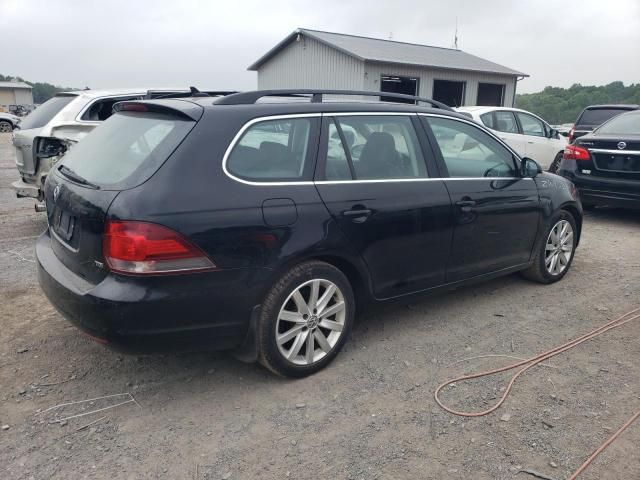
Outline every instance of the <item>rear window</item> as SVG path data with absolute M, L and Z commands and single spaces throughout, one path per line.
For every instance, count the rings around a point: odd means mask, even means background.
M 129 113 L 119 113 L 112 116 L 88 135 L 64 156 L 62 163 L 76 174 L 89 182 L 106 189 L 117 189 L 130 188 L 147 180 L 163 163 L 185 137 L 193 126 L 195 122 L 160 113 L 137 114 Z
M 618 116 L 612 119 L 597 129 L 597 133 L 620 135 L 624 135 L 631 134 L 640 135 L 640 111 L 636 112 L 633 112 Z
M 77 96 L 73 95 L 66 95 L 64 96 L 55 96 L 38 107 L 23 119 L 21 123 L 21 129 L 25 130 L 30 129 L 43 127 L 45 125 L 59 112 Z
M 605 108 L 600 109 L 588 109 L 583 112 L 578 121 L 577 124 L 582 125 L 593 125 L 591 126 L 599 125 L 603 123 L 613 117 L 620 114 L 629 111 L 625 109 Z

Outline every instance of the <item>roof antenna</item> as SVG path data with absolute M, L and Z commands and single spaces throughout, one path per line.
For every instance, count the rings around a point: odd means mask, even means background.
M 455 28 L 454 39 L 453 46 L 457 51 L 458 49 L 458 18 L 456 15 Z
M 196 87 L 192 86 L 190 86 L 190 92 L 192 97 L 207 97 L 210 96 L 206 93 L 200 92 Z

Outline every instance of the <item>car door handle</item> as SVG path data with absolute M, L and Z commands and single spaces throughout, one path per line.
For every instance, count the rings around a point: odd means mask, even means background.
M 353 210 L 349 210 L 342 212 L 343 216 L 348 217 L 353 217 L 368 216 L 372 214 L 372 211 L 369 209 L 351 209 Z
M 526 142 L 529 144 L 533 144 L 535 142 L 531 141 Z
M 470 200 L 462 200 L 455 203 L 456 206 L 463 207 L 471 207 L 476 205 L 476 201 L 472 200 L 468 199 Z
M 347 218 L 351 218 L 353 222 L 357 223 L 361 223 L 365 221 L 373 212 L 369 209 L 365 209 L 354 209 L 343 211 L 342 215 Z

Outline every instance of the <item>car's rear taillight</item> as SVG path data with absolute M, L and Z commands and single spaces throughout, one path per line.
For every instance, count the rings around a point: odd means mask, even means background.
M 61 140 L 57 138 L 51 137 L 39 137 L 35 140 L 36 144 L 36 156 L 39 158 L 48 158 L 61 155 L 67 150 L 67 145 Z
M 563 155 L 563 159 L 581 161 L 590 160 L 590 155 L 588 150 L 579 146 L 573 145 L 569 145 L 565 147 Z
M 571 143 L 572 143 L 574 138 L 575 132 L 575 125 L 570 129 L 568 137 L 568 142 Z
M 107 221 L 103 238 L 103 253 L 107 264 L 112 271 L 128 274 L 135 274 L 139 275 L 150 274 L 185 273 L 189 272 L 216 269 L 215 265 L 202 251 L 179 234 L 164 226 L 152 223 L 133 221 Z

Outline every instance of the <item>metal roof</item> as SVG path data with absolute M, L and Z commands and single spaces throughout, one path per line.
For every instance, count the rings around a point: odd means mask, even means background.
M 33 88 L 29 85 L 23 82 L 22 82 L 0 81 L 0 88 L 4 88 L 25 89 L 31 89 Z
M 277 54 L 299 35 L 306 36 L 338 50 L 360 60 L 439 68 L 482 72 L 516 76 L 529 76 L 523 73 L 467 53 L 460 50 L 358 36 L 305 29 L 297 29 L 279 43 L 249 67 L 248 70 L 256 70 Z

